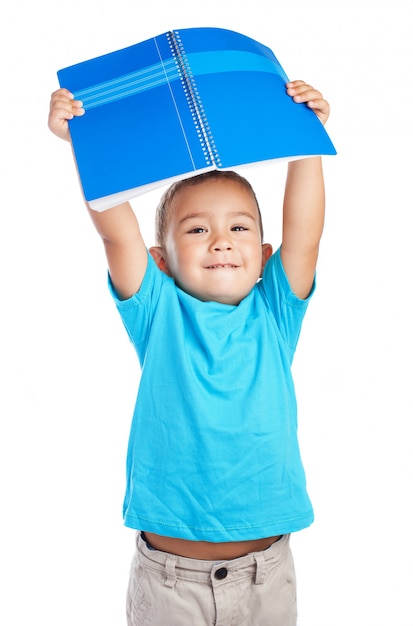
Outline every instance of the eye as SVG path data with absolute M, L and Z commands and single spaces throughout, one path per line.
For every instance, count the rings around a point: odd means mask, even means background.
M 190 235 L 191 234 L 197 234 L 206 232 L 206 228 L 202 227 L 195 227 L 188 231 Z
M 231 227 L 231 230 L 236 231 L 245 231 L 249 229 L 244 226 L 239 225 Z

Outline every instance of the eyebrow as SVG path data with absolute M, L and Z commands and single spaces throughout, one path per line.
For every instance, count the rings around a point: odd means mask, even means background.
M 208 216 L 208 212 L 198 212 L 192 213 L 186 215 L 179 221 L 179 225 L 181 225 L 188 221 L 192 219 L 200 219 L 206 216 Z M 244 211 L 231 211 L 227 215 L 234 218 L 242 218 L 242 217 L 250 219 L 254 222 L 256 218 L 251 213 Z

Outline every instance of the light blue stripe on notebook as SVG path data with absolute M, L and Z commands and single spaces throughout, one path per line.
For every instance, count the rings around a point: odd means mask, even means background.
M 73 96 L 77 99 L 82 100 L 85 110 L 96 107 L 148 90 L 172 80 L 176 80 L 180 77 L 176 63 L 174 59 L 170 59 L 168 62 L 153 65 L 138 71 L 127 74 L 111 80 L 96 84 L 82 90 L 75 91 Z
M 181 75 L 178 69 L 176 59 L 172 58 L 162 63 L 156 64 L 135 72 L 124 75 L 112 80 L 94 85 L 74 93 L 75 98 L 81 100 L 86 110 L 106 104 L 156 87 L 180 79 Z M 213 51 L 211 52 L 191 53 L 185 56 L 190 72 L 194 77 L 207 74 L 241 71 L 249 71 L 273 73 L 280 75 L 286 83 L 288 79 L 277 61 L 254 53 L 239 51 Z
M 241 51 L 230 51 L 216 51 L 187 54 L 188 64 L 194 76 L 213 73 L 218 73 L 240 71 L 266 72 L 280 75 L 288 83 L 288 79 L 279 63 L 275 58 L 271 59 L 254 53 Z

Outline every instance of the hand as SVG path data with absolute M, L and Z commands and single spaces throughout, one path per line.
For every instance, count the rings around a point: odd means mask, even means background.
M 61 88 L 54 92 L 51 97 L 48 121 L 48 126 L 51 131 L 60 138 L 70 142 L 70 135 L 68 125 L 68 120 L 70 120 L 77 116 L 83 115 L 85 111 L 82 107 L 82 102 L 74 99 L 73 95 L 67 89 Z
M 319 119 L 324 124 L 326 123 L 330 112 L 330 107 L 328 102 L 324 100 L 320 92 L 315 89 L 301 80 L 297 80 L 286 84 L 288 94 L 293 98 L 294 102 L 301 103 L 306 103 L 307 106 L 314 111 Z

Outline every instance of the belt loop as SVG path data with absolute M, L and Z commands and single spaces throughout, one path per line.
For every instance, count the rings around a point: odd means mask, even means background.
M 177 559 L 176 555 L 168 555 L 166 561 L 165 565 L 166 575 L 165 586 L 172 588 L 175 586 L 177 578 L 176 577 L 176 572 L 175 567 Z
M 265 562 L 266 562 L 264 554 L 261 552 L 256 552 L 258 553 L 254 553 L 254 558 L 256 562 L 256 567 L 255 584 L 261 584 L 264 582 L 265 574 Z

